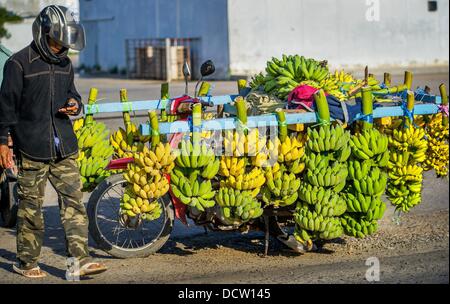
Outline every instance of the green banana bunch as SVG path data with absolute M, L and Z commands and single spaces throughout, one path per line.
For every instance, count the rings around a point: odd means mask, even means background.
M 83 187 L 82 191 L 91 191 L 100 183 L 112 173 L 104 169 L 108 164 L 110 159 L 114 152 L 114 148 L 110 145 L 108 140 L 109 132 L 107 129 L 105 124 L 94 121 L 88 124 L 84 123 L 86 119 L 82 118 L 74 122 L 74 131 L 78 142 L 79 152 L 77 160 L 77 163 L 80 170 L 81 180 Z
M 312 206 L 315 211 L 325 216 L 339 216 L 345 212 L 347 207 L 346 202 L 343 196 L 331 189 L 326 189 L 322 187 L 318 187 L 303 183 L 300 187 L 298 192 L 300 200 Z
M 255 219 L 259 217 L 263 214 L 263 210 L 260 203 L 254 197 L 251 191 L 242 191 L 231 188 L 225 187 L 221 187 L 215 197 L 217 203 L 221 208 L 224 217 L 229 220 L 236 221 L 246 222 L 250 220 Z
M 308 59 L 302 56 L 297 55 L 293 56 L 289 56 L 283 55 L 281 59 L 273 58 L 271 61 L 267 62 L 266 75 L 260 74 L 254 76 L 250 84 L 251 88 L 263 88 L 266 93 L 274 95 L 283 100 L 285 100 L 288 94 L 303 81 L 312 81 L 319 83 L 328 76 L 329 72 L 327 67 L 324 64 L 313 59 Z
M 326 239 L 333 239 L 338 237 L 343 234 L 343 229 L 339 217 L 328 217 L 309 209 L 309 205 L 299 204 L 294 215 L 294 219 L 297 225 L 302 229 L 314 232 L 317 238 Z
M 388 149 L 388 145 L 389 141 L 387 135 L 380 133 L 377 129 L 371 128 L 371 129 L 362 131 L 358 134 L 352 136 L 350 141 L 350 145 L 352 149 L 352 154 L 355 158 L 363 160 L 367 160 L 372 158 L 378 155 L 383 154 L 383 160 L 385 161 L 386 156 L 385 153 Z
M 363 213 L 363 217 L 367 218 L 369 220 L 380 220 L 383 216 L 386 209 L 386 203 L 382 202 L 380 197 L 366 196 L 361 193 L 354 193 L 348 192 L 344 194 L 347 205 L 347 213 Z
M 388 175 L 384 172 L 382 172 L 380 168 L 376 167 L 372 167 L 371 171 L 360 179 L 355 178 L 351 181 L 353 182 L 353 186 L 357 192 L 361 193 L 365 195 L 374 196 L 381 196 L 385 191 L 388 179 Z
M 342 226 L 346 234 L 358 238 L 363 238 L 376 232 L 378 228 L 378 224 L 376 220 L 369 220 L 362 217 L 352 217 L 348 215 L 344 215 L 341 219 Z
M 305 176 L 307 182 L 315 186 L 326 187 L 334 187 L 339 185 L 343 185 L 342 189 L 345 184 L 347 178 L 348 172 L 347 166 L 345 163 L 335 162 L 330 166 L 312 170 L 308 169 Z
M 201 175 L 199 170 L 188 170 L 184 171 L 179 168 L 175 168 L 171 174 L 171 189 L 173 194 L 184 204 L 197 209 L 203 212 L 206 208 L 210 208 L 214 207 L 215 203 L 214 199 L 215 195 L 215 190 L 213 192 L 211 180 L 202 180 L 199 178 Z
M 340 125 L 331 126 L 328 125 L 324 126 L 320 126 L 318 129 L 308 128 L 308 137 L 307 146 L 309 150 L 315 153 L 329 152 L 343 150 L 339 162 L 345 162 L 351 154 L 351 150 L 348 146 L 348 141 L 349 143 L 351 137 L 350 132 L 345 131 L 343 127 Z
M 295 203 L 298 197 L 298 190 L 300 186 L 301 182 L 300 178 L 297 178 L 294 173 L 289 173 L 283 164 L 278 171 L 274 171 L 272 167 L 267 167 L 265 175 L 266 179 L 266 183 L 262 190 L 262 200 L 268 205 L 273 205 L 277 207 L 289 206 Z
M 191 168 L 195 169 L 204 167 L 211 163 L 215 163 L 215 157 L 214 150 L 207 147 L 205 143 L 199 144 L 194 146 L 190 140 L 182 140 L 179 145 L 180 152 L 176 159 L 177 166 L 184 168 Z

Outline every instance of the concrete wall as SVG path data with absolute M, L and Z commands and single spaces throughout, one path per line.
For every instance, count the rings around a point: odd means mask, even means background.
M 92 1 L 80 0 L 80 15 L 87 32 L 87 49 L 80 54 L 80 63 L 89 66 L 98 64 L 105 70 L 116 66 L 120 68 L 126 67 L 125 39 L 163 38 L 178 38 L 201 37 L 200 61 L 211 59 L 217 63 L 217 77 L 223 78 L 227 76 L 229 63 L 228 53 L 227 12 L 227 0 L 175 0 L 171 1 L 163 0 L 117 0 L 113 1 L 105 0 L 98 0 Z
M 251 74 L 264 69 L 266 61 L 271 57 L 283 54 L 300 54 L 321 59 L 328 59 L 331 65 L 352 68 L 368 64 L 372 67 L 388 65 L 425 65 L 448 64 L 449 56 L 449 22 L 448 18 L 449 0 L 438 0 L 438 12 L 427 12 L 427 0 L 380 0 L 379 21 L 371 22 L 367 21 L 366 14 L 369 7 L 366 3 L 378 1 L 351 0 L 228 0 L 230 56 L 230 69 L 232 74 Z

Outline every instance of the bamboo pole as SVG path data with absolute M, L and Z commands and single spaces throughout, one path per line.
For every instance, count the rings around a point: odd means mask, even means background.
M 247 87 L 247 80 L 243 79 L 239 79 L 237 82 L 238 89 L 238 93 L 241 94 L 241 91 Z
M 161 84 L 161 100 L 165 100 L 166 101 L 170 99 L 169 88 L 169 83 L 165 83 Z M 166 109 L 161 109 L 161 121 L 166 122 L 168 119 Z
M 412 112 L 414 109 L 415 100 L 415 96 L 413 92 L 412 91 L 408 91 L 407 94 L 407 107 L 408 111 Z M 411 127 L 413 123 L 413 119 L 409 118 L 407 118 L 405 122 L 405 126 L 407 127 Z
M 285 112 L 284 113 L 283 109 L 277 109 L 276 112 L 278 118 L 279 128 L 279 138 L 282 143 L 286 140 L 288 128 L 287 128 Z
M 325 123 L 330 123 L 330 116 L 328 103 L 325 94 L 323 90 L 321 89 L 314 94 L 314 99 L 316 103 L 318 115 L 320 122 Z
M 363 87 L 362 90 L 362 111 L 363 115 L 372 115 L 373 113 L 373 97 L 372 92 L 370 87 Z M 372 123 L 365 120 L 364 122 L 363 120 L 363 130 L 368 130 L 372 128 L 373 127 Z
M 192 112 L 193 134 L 193 145 L 194 147 L 200 144 L 201 134 L 198 129 L 201 127 L 202 121 L 202 105 L 199 103 L 195 104 L 194 104 Z
M 96 88 L 91 88 L 89 94 L 88 101 L 88 105 L 92 106 L 93 105 L 95 104 L 97 99 L 98 93 L 98 89 Z M 86 125 L 88 125 L 93 123 L 93 114 L 91 113 L 87 114 L 86 113 L 85 124 Z
M 125 127 L 128 128 L 128 127 L 131 123 L 131 118 L 129 112 L 130 111 L 124 111 L 123 114 L 123 118 Z M 120 102 L 123 103 L 128 102 L 127 90 L 125 89 L 121 89 L 120 92 Z
M 405 70 L 404 80 L 404 84 L 406 85 L 408 90 L 411 90 L 412 88 L 413 79 L 413 75 L 412 72 L 406 71 Z
M 388 87 L 392 86 L 391 85 L 391 74 L 386 72 L 385 74 L 384 72 L 384 84 Z
M 441 84 L 439 87 L 441 97 L 443 106 L 448 106 L 448 97 L 446 88 L 445 84 Z M 442 114 L 442 122 L 444 126 L 448 126 L 449 122 L 449 118 L 444 114 Z
M 151 147 L 154 149 L 160 143 L 160 139 L 159 126 L 158 117 L 156 113 L 156 111 L 150 111 L 148 112 L 149 118 L 149 120 L 151 128 L 151 138 L 152 136 L 151 143 Z

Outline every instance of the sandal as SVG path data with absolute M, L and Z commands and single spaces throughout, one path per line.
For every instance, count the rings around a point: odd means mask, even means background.
M 16 264 L 13 265 L 13 270 L 17 273 L 25 277 L 30 278 L 36 279 L 40 278 L 44 278 L 48 275 L 43 271 L 42 271 L 38 265 L 37 267 L 30 269 L 25 269 L 19 268 L 21 267 Z
M 104 264 L 96 262 L 91 262 L 82 266 L 79 271 L 79 276 L 97 275 L 98 274 L 105 272 L 107 269 L 107 268 Z

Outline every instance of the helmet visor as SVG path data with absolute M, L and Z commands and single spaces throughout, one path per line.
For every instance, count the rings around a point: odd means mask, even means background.
M 85 48 L 85 35 L 83 26 L 80 24 L 72 23 L 61 26 L 59 23 L 59 26 L 54 26 L 49 33 L 50 38 L 51 38 L 63 46 L 67 48 L 75 50 L 80 51 Z

